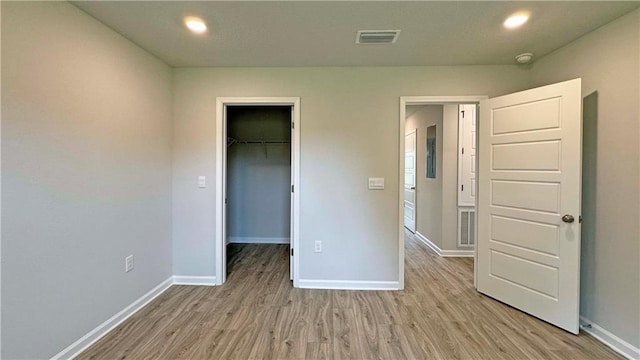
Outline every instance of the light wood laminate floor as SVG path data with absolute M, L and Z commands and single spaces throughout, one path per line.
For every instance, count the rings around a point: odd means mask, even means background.
M 349 291 L 294 289 L 289 279 L 287 245 L 230 245 L 228 266 L 230 273 L 226 283 L 219 287 L 175 286 L 171 288 L 80 355 L 79 359 L 321 359 L 619 359 L 622 358 L 587 334 L 572 335 L 476 292 L 472 283 L 473 260 L 468 258 L 441 258 L 409 234 L 406 238 L 405 291 Z

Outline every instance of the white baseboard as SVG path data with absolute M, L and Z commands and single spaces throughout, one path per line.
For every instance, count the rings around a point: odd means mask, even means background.
M 170 277 L 164 281 L 122 310 L 104 322 L 75 342 L 57 354 L 52 357 L 52 359 L 72 359 L 97 341 L 150 302 L 169 288 L 173 283 L 173 277 Z
M 443 250 L 439 248 L 436 244 L 432 242 L 422 234 L 416 231 L 414 235 L 418 239 L 434 251 L 441 257 L 475 257 L 475 250 Z
M 247 243 L 252 244 L 256 243 L 267 244 L 290 244 L 290 238 L 288 237 L 232 237 L 228 237 L 227 244 L 232 243 Z
M 621 339 L 610 332 L 594 323 L 590 320 L 580 315 L 580 329 L 592 336 L 626 358 L 636 360 L 640 359 L 640 348 L 635 347 L 627 342 Z
M 414 234 L 416 238 L 422 242 L 434 251 L 439 255 L 441 254 L 441 249 L 418 231 L 417 230 Z
M 475 251 L 473 250 L 441 250 L 440 256 L 445 257 L 474 257 L 475 255 Z
M 209 286 L 215 286 L 220 285 L 217 281 L 215 276 L 173 276 L 173 285 L 188 285 Z
M 366 281 L 324 280 L 320 280 L 298 279 L 298 288 L 315 289 L 327 289 L 350 290 L 400 290 L 400 285 L 398 281 Z

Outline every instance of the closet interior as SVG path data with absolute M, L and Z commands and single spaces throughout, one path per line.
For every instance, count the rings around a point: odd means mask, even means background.
M 226 116 L 227 121 L 226 198 L 227 269 L 230 274 L 243 263 L 242 255 L 258 251 L 281 251 L 284 255 L 282 261 L 288 262 L 288 250 L 290 242 L 291 216 L 291 124 L 292 106 L 243 106 L 228 106 Z

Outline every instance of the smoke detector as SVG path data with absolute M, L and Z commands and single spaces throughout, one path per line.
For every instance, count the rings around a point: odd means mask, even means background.
M 534 54 L 532 53 L 523 53 L 516 56 L 515 59 L 519 64 L 526 64 L 530 62 L 531 62 L 532 59 Z
M 356 38 L 356 44 L 392 44 L 396 42 L 399 36 L 400 30 L 358 30 Z

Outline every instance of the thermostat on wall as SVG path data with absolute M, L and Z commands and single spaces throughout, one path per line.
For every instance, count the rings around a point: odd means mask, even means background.
M 384 178 L 369 178 L 368 181 L 368 189 L 373 190 L 380 190 L 384 189 Z

